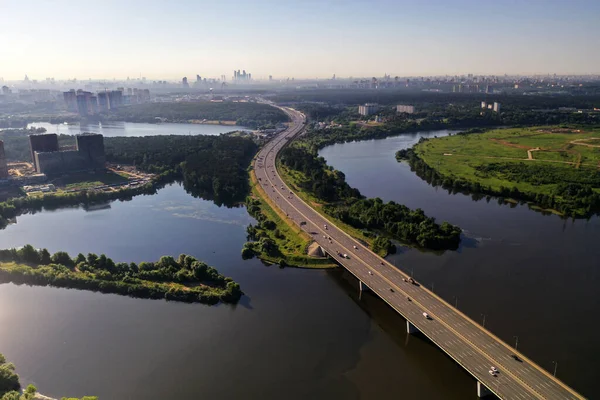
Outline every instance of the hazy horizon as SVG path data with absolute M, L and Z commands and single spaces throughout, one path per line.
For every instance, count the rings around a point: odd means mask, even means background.
M 145 77 L 152 80 L 202 77 L 231 79 L 234 69 L 246 70 L 257 79 L 293 77 L 299 79 L 341 77 L 399 76 L 487 75 L 569 75 L 600 74 L 600 54 L 593 48 L 594 40 L 600 36 L 600 2 L 589 0 L 560 1 L 556 0 L 522 2 L 507 0 L 490 3 L 467 0 L 452 1 L 432 0 L 423 2 L 378 0 L 370 2 L 347 1 L 303 2 L 259 0 L 252 2 L 221 1 L 217 2 L 195 1 L 106 1 L 89 5 L 60 0 L 52 3 L 36 0 L 27 2 L 0 1 L 4 21 L 0 26 L 0 76 L 6 80 L 21 80 L 27 74 L 30 79 L 120 79 Z

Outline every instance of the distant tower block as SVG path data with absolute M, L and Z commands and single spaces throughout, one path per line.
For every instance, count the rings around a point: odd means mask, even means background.
M 0 179 L 7 179 L 9 176 L 6 157 L 5 156 L 4 146 L 3 141 L 0 141 Z
M 42 134 L 38 135 L 29 135 L 31 157 L 33 165 L 35 170 L 39 172 L 38 167 L 36 163 L 35 152 L 55 152 L 59 150 L 57 134 Z

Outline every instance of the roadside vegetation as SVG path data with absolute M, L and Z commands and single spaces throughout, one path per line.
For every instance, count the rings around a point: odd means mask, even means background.
M 21 385 L 19 381 L 19 377 L 15 371 L 15 367 L 13 363 L 8 362 L 5 358 L 3 354 L 0 353 L 0 400 L 32 400 L 36 398 L 37 388 L 32 385 L 28 385 L 25 389 L 21 391 Z M 76 398 L 69 398 L 63 397 L 62 400 L 98 400 L 98 398 L 94 396 L 85 396 L 80 399 Z
M 356 188 L 352 188 L 346 183 L 344 174 L 328 166 L 323 158 L 294 143 L 282 151 L 280 157 L 280 171 L 288 183 L 307 201 L 316 209 L 334 220 L 336 224 L 353 236 L 364 241 L 374 250 L 383 255 L 396 250 L 390 239 L 394 239 L 424 248 L 437 250 L 456 249 L 460 242 L 460 229 L 448 223 L 438 224 L 434 218 L 425 216 L 421 209 L 411 210 L 404 206 L 393 202 L 384 203 L 381 199 L 365 199 Z
M 52 255 L 45 249 L 37 250 L 30 245 L 26 245 L 19 249 L 0 250 L 0 282 L 10 282 L 21 284 L 62 287 L 119 294 L 133 297 L 213 304 L 220 302 L 237 303 L 243 293 L 239 285 L 230 278 L 220 275 L 216 269 L 188 255 L 182 254 L 176 259 L 169 256 L 162 256 L 158 262 L 124 263 L 117 263 L 103 254 L 99 256 L 91 253 L 86 256 L 80 253 L 74 259 L 65 252 L 60 251 Z
M 214 102 L 205 101 L 201 102 L 188 102 L 172 103 L 160 102 L 132 105 L 119 108 L 100 118 L 119 121 L 153 123 L 158 122 L 157 118 L 170 122 L 189 122 L 193 120 L 226 121 L 235 121 L 236 125 L 256 128 L 289 121 L 289 119 L 285 113 L 278 109 L 265 104 L 253 102 Z
M 283 267 L 288 266 L 311 268 L 329 268 L 337 266 L 330 259 L 310 257 L 307 253 L 307 249 L 312 240 L 306 233 L 286 217 L 284 213 L 272 204 L 264 191 L 256 181 L 253 171 L 250 171 L 252 188 L 251 194 L 246 200 L 247 212 L 257 220 L 256 226 L 251 224 L 247 227 L 248 241 L 242 249 L 242 258 L 247 259 L 255 256 L 266 262 L 277 264 Z
M 440 186 L 450 191 L 460 191 L 481 196 L 498 196 L 500 200 L 509 199 L 529 203 L 532 207 L 575 217 L 587 217 L 600 211 L 600 128 L 572 126 L 546 126 L 542 127 L 494 130 L 484 133 L 462 134 L 422 141 L 412 149 L 398 151 L 397 160 L 407 160 L 416 174 L 436 186 Z

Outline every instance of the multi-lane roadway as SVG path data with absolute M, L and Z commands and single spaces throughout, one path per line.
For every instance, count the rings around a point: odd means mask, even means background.
M 486 389 L 503 399 L 583 399 L 583 397 L 452 306 L 433 293 L 417 283 L 411 283 L 409 277 L 338 228 L 296 195 L 281 178 L 276 167 L 276 159 L 278 152 L 304 130 L 305 116 L 298 111 L 288 108 L 280 108 L 293 119 L 290 127 L 278 135 L 261 149 L 254 161 L 254 171 L 259 183 L 275 205 L 285 212 L 291 220 L 309 234 L 325 251 L 359 280 L 404 317 L 411 329 L 415 328 L 427 337 L 464 368 L 480 383 L 482 392 Z M 492 375 L 493 368 L 499 371 Z

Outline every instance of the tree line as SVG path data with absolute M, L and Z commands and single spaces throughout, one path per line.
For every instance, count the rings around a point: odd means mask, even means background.
M 289 117 L 282 111 L 266 104 L 251 102 L 216 102 L 203 101 L 199 102 L 191 102 L 171 103 L 161 102 L 140 104 L 121 107 L 104 115 L 102 119 L 132 122 L 140 122 L 153 123 L 157 122 L 157 117 L 165 119 L 170 122 L 186 122 L 193 120 L 236 121 L 236 125 L 258 128 L 264 125 L 270 125 L 289 121 Z
M 11 282 L 19 284 L 42 285 L 97 291 L 105 293 L 112 293 L 142 298 L 161 299 L 186 302 L 199 302 L 209 304 L 215 304 L 219 302 L 236 303 L 243 294 L 239 285 L 231 279 L 220 274 L 215 268 L 211 267 L 191 256 L 182 253 L 177 259 L 169 256 L 163 256 L 156 262 L 127 263 L 121 262 L 117 263 L 103 254 L 99 255 L 90 253 L 86 256 L 80 253 L 73 259 L 68 253 L 61 251 L 51 254 L 45 249 L 36 249 L 30 245 L 26 245 L 21 248 L 0 250 L 0 282 Z
M 323 208 L 326 213 L 357 229 L 365 229 L 380 232 L 389 237 L 418 245 L 422 247 L 436 250 L 449 249 L 456 249 L 460 242 L 461 229 L 446 222 L 440 225 L 431 217 L 427 217 L 421 209 L 411 210 L 406 206 L 392 202 L 385 203 L 380 199 L 365 199 L 358 190 L 349 186 L 345 180 L 344 174 L 328 166 L 322 157 L 318 157 L 304 147 L 292 145 L 284 149 L 281 154 L 280 160 L 282 164 L 289 168 L 303 173 L 306 179 L 296 183 L 304 190 L 326 203 Z M 391 244 L 380 239 L 376 246 L 385 246 L 391 250 Z

